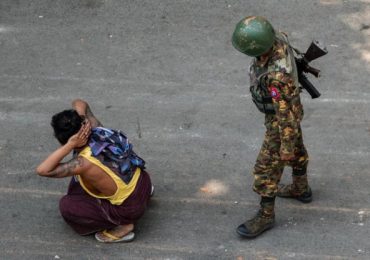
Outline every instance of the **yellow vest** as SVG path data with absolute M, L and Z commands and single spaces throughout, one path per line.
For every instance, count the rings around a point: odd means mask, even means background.
M 117 187 L 115 194 L 108 196 L 103 196 L 97 195 L 88 190 L 84 184 L 82 178 L 78 175 L 77 177 L 83 189 L 90 195 L 96 198 L 105 199 L 109 200 L 111 204 L 116 205 L 121 205 L 131 194 L 135 188 L 141 172 L 141 168 L 137 168 L 130 182 L 127 184 L 119 177 L 108 167 L 102 163 L 96 158 L 92 156 L 91 149 L 88 145 L 87 147 L 82 150 L 78 155 L 83 157 L 92 163 L 99 167 L 111 177 L 115 183 Z

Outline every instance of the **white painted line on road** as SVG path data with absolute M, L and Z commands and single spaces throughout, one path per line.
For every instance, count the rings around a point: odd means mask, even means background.
M 164 198 L 166 199 L 161 198 L 160 200 L 162 201 L 175 202 L 196 203 L 201 204 L 220 205 L 229 206 L 234 204 L 234 201 L 229 201 L 212 199 L 192 198 Z M 300 205 L 287 205 L 284 207 L 291 208 L 305 210 L 326 211 L 330 211 L 348 213 L 353 213 L 358 214 L 359 209 L 355 209 L 340 207 L 326 207 L 328 206 L 322 207 L 318 206 L 306 205 L 303 207 Z M 248 206 L 252 205 L 256 205 L 256 202 L 240 202 L 239 200 L 238 204 Z M 360 210 L 367 214 L 370 214 L 370 208 L 361 208 Z
M 185 197 L 181 198 L 153 198 L 153 200 L 166 201 L 164 202 L 187 203 L 205 204 L 212 205 L 216 205 L 231 206 L 235 205 L 235 201 L 219 200 L 215 199 L 195 198 L 190 198 Z M 370 208 L 353 209 L 349 208 L 341 207 L 331 207 L 325 206 L 325 207 L 309 205 L 305 205 L 303 208 L 301 205 L 288 205 L 284 207 L 304 210 L 325 211 L 331 211 L 341 213 L 353 213 L 358 214 L 359 211 L 363 212 L 363 214 L 370 215 Z M 40 190 L 26 189 L 10 188 L 0 187 L 0 193 L 29 193 L 33 194 L 49 196 L 51 195 L 60 196 L 64 195 L 64 193 L 55 191 Z M 237 204 L 247 206 L 256 205 L 255 201 L 251 202 L 247 202 L 243 201 L 245 202 L 240 202 Z
M 56 81 L 62 80 L 71 81 L 78 81 L 106 83 L 117 84 L 126 83 L 135 84 L 143 84 L 157 86 L 183 86 L 184 84 L 176 82 L 160 81 L 161 82 L 149 80 L 138 81 L 140 80 L 121 79 L 117 79 L 97 78 L 85 78 L 81 77 L 63 76 L 52 76 L 30 75 L 15 75 L 1 74 L 0 78 L 21 79 L 40 79 Z
M 0 26 L 0 33 L 5 33 L 13 31 L 17 30 L 16 29 L 12 27 L 6 26 Z
M 369 99 L 365 99 L 349 98 L 321 98 L 317 99 L 318 102 L 331 103 L 360 103 L 369 104 L 370 102 L 370 100 Z
M 38 190 L 32 189 L 26 189 L 10 188 L 0 187 L 0 193 L 28 193 L 42 195 L 54 195 L 59 196 L 64 195 L 64 193 L 55 191 Z
M 65 76 L 51 76 L 29 75 L 15 75 L 1 74 L 0 78 L 25 79 L 33 79 L 38 78 L 46 80 L 53 80 L 57 81 L 61 80 L 74 81 L 82 81 L 96 83 L 124 84 L 142 84 L 154 86 L 168 86 L 179 87 L 185 85 L 179 82 L 169 81 L 160 81 L 146 80 L 138 81 L 140 80 L 120 79 L 92 78 L 75 77 Z M 355 103 L 370 104 L 370 99 L 362 99 L 366 93 L 360 93 L 362 98 L 320 98 L 313 101 L 307 97 L 301 97 L 308 102 L 333 103 Z M 243 88 L 248 88 L 248 86 L 244 85 L 231 86 L 226 84 L 209 82 L 196 82 L 191 84 L 194 86 L 201 87 L 216 87 L 216 86 L 224 88 L 234 87 Z M 244 99 L 250 96 L 246 89 L 246 94 L 235 96 Z M 347 92 L 341 93 L 337 92 L 338 95 L 346 95 Z M 218 95 L 222 97 L 222 94 Z
M 171 81 L 164 81 L 142 80 L 120 79 L 94 78 L 90 78 L 67 76 L 53 76 L 31 75 L 17 75 L 1 74 L 0 78 L 23 79 L 36 79 L 53 80 L 82 81 L 96 83 L 126 84 L 142 84 L 154 86 L 170 86 L 179 87 L 184 85 L 184 83 L 177 82 Z M 364 99 L 363 98 L 368 93 L 360 93 L 362 98 L 321 98 L 315 100 L 315 102 L 332 103 L 330 102 L 339 103 L 363 103 L 367 104 L 370 103 L 370 100 Z M 217 82 L 193 82 L 191 86 L 204 87 L 221 87 L 227 89 L 233 87 L 241 88 L 245 88 L 246 90 L 245 94 L 238 96 L 244 98 L 249 97 L 250 95 L 247 90 L 249 86 L 245 85 L 234 85 L 224 84 Z M 347 95 L 348 92 L 336 92 L 337 95 Z M 303 99 L 312 100 L 307 97 L 301 97 Z
M 45 100 L 55 101 L 56 100 L 61 100 L 61 98 L 57 96 L 52 96 L 48 95 L 50 96 L 34 97 L 31 98 L 27 97 L 0 97 L 0 102 L 25 102 L 28 104 L 43 102 L 45 102 Z

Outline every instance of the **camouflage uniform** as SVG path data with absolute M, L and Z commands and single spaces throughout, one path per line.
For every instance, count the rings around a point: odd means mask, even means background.
M 253 100 L 259 110 L 266 114 L 265 119 L 266 132 L 263 144 L 254 168 L 255 181 L 253 187 L 254 191 L 261 195 L 260 208 L 256 216 L 237 227 L 237 233 L 243 237 L 252 238 L 273 227 L 275 222 L 274 204 L 276 196 L 282 197 L 293 198 L 308 204 L 312 199 L 312 193 L 307 183 L 307 173 L 308 156 L 303 143 L 302 134 L 300 123 L 303 117 L 303 110 L 300 100 L 300 85 L 299 85 L 295 58 L 291 47 L 288 42 L 286 35 L 275 31 L 271 24 L 264 17 L 256 16 L 247 16 L 237 24 L 232 37 L 232 44 L 239 51 L 254 58 L 250 68 L 250 77 L 251 81 L 250 88 Z M 285 165 L 293 167 L 293 183 L 277 188 Z
M 280 179 L 283 172 L 284 166 L 288 165 L 292 167 L 296 183 L 294 189 L 297 189 L 297 193 L 301 192 L 307 188 L 307 180 L 306 173 L 308 161 L 308 155 L 303 143 L 302 134 L 300 123 L 303 117 L 303 108 L 299 97 L 300 91 L 298 82 L 297 71 L 292 51 L 287 43 L 287 39 L 285 35 L 278 33 L 276 40 L 269 55 L 259 57 L 253 60 L 250 68 L 251 90 L 253 95 L 253 86 L 259 85 L 271 96 L 272 102 L 270 112 L 267 111 L 265 118 L 266 131 L 264 141 L 256 162 L 253 173 L 255 179 L 253 187 L 254 191 L 264 197 L 275 197 L 277 193 Z M 280 157 L 284 155 L 290 157 L 294 155 L 294 161 L 282 161 Z M 299 176 L 303 176 L 301 181 Z

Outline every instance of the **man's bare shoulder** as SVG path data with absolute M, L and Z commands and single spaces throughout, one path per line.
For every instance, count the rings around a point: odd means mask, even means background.
M 100 175 L 100 177 L 102 173 L 105 173 L 103 169 L 90 161 L 86 158 L 82 156 L 78 156 L 79 159 L 83 161 L 83 167 L 81 168 L 81 172 L 78 174 L 85 177 L 95 177 Z

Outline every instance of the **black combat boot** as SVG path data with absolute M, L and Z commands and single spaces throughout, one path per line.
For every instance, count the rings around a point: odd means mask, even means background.
M 307 174 L 306 173 L 302 174 L 296 173 L 293 172 L 292 176 L 293 180 L 293 183 L 288 185 L 281 185 L 278 190 L 277 195 L 278 197 L 287 198 L 293 198 L 304 203 L 310 203 L 312 200 L 312 193 L 311 189 L 308 184 L 307 178 Z
M 275 197 L 262 197 L 260 203 L 261 207 L 256 216 L 237 227 L 237 233 L 241 236 L 248 238 L 252 238 L 256 237 L 265 231 L 273 227 L 275 223 L 274 206 Z

